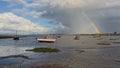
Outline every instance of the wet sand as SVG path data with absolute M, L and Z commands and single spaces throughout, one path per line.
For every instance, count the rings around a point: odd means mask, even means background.
M 27 60 L 23 60 L 25 61 L 21 64 L 14 65 L 12 66 L 8 66 L 8 68 L 60 68 L 58 67 L 63 68 L 120 68 L 120 43 L 112 43 L 115 42 L 120 42 L 120 36 L 104 36 L 95 38 L 92 36 L 80 36 L 80 39 L 75 41 L 73 36 L 63 36 L 57 40 L 55 44 L 50 44 L 38 43 L 36 42 L 34 47 L 40 47 L 44 45 L 45 46 L 49 47 L 56 48 L 60 49 L 60 52 L 56 53 L 42 53 L 28 52 L 24 52 L 23 55 L 27 56 L 32 59 Z M 110 45 L 99 45 L 96 43 L 102 43 L 110 43 Z M 35 38 L 34 41 L 31 43 L 35 42 Z M 28 42 L 29 44 L 29 39 Z M 19 49 L 21 49 L 20 47 Z
M 32 67 L 33 68 L 70 68 L 65 65 L 53 64 L 46 64 L 44 65 L 40 65 Z
M 82 36 L 82 37 L 81 36 L 79 40 L 74 40 L 73 36 L 62 36 L 60 39 L 58 39 L 55 47 L 60 48 L 61 49 L 61 52 L 60 53 L 52 53 L 52 54 L 48 54 L 47 57 L 44 57 L 45 58 L 45 62 L 38 62 L 38 64 L 42 64 L 47 66 L 47 64 L 56 64 L 56 63 L 61 65 L 66 65 L 67 67 L 69 67 L 69 68 L 120 68 L 120 44 L 116 44 L 111 42 L 120 42 L 120 37 L 119 36 L 114 36 L 114 37 L 112 36 L 111 37 L 104 36 L 99 38 L 99 37 L 98 38 L 95 38 L 91 36 Z M 100 42 L 105 41 L 104 43 L 108 42 L 107 43 L 110 43 L 110 45 L 99 45 L 97 43 L 100 43 Z M 48 67 L 43 67 L 43 68 L 51 68 L 52 66 L 49 67 L 49 66 Z M 113 39 L 113 38 L 117 40 L 110 40 L 110 39 Z M 53 66 L 53 68 L 55 67 Z M 56 66 L 55 68 L 57 68 Z M 40 65 L 41 68 L 42 68 Z M 38 67 L 39 68 L 39 67 Z

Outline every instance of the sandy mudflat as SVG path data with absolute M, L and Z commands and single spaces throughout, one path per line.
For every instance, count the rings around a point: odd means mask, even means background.
M 49 63 L 54 64 L 56 63 L 62 65 L 66 65 L 70 68 L 120 68 L 120 44 L 115 44 L 111 42 L 118 42 L 120 41 L 119 36 L 115 37 L 117 36 L 113 37 L 114 36 L 108 37 L 106 36 L 95 38 L 91 36 L 81 36 L 79 40 L 74 40 L 74 37 L 72 36 L 63 36 L 63 37 L 57 40 L 57 43 L 56 47 L 60 48 L 62 51 L 59 53 L 53 54 L 49 54 L 48 57 L 45 58 L 48 60 L 45 60 Z M 44 68 L 59 68 L 59 65 L 58 67 L 51 65 L 43 65 L 43 67 L 41 66 L 37 67 Z M 97 43 L 103 42 L 101 41 L 106 41 L 105 44 L 109 42 L 111 44 L 109 45 L 98 45 Z M 116 39 L 118 40 L 109 40 L 112 38 Z M 63 66 L 63 67 L 60 68 L 68 68 Z
M 70 68 L 65 65 L 53 64 L 47 64 L 45 65 L 40 65 L 32 67 L 33 68 Z
M 96 37 L 96 38 L 92 36 L 80 36 L 80 39 L 78 40 L 74 40 L 74 36 L 63 36 L 57 40 L 55 44 L 45 44 L 36 42 L 35 38 L 25 38 L 21 40 L 16 42 L 12 40 L 8 39 L 8 41 L 4 40 L 2 40 L 0 41 L 1 43 L 6 41 L 6 43 L 1 44 L 3 45 L 10 45 L 12 42 L 11 49 L 10 46 L 7 47 L 3 46 L 0 47 L 0 55 L 5 55 L 10 53 L 10 55 L 13 54 L 19 53 L 23 55 L 27 56 L 31 59 L 25 59 L 23 63 L 19 64 L 15 64 L 10 66 L 8 64 L 7 68 L 120 68 L 120 36 L 109 36 Z M 44 53 L 26 52 L 24 49 L 28 48 L 27 49 L 36 47 L 40 47 L 43 46 L 48 46 L 53 48 L 57 48 L 61 51 L 57 53 Z M 5 67 L 4 65 L 0 65 L 0 68 L 4 68 Z M 15 48 L 12 47 L 13 43 L 15 43 L 14 45 Z M 103 43 L 99 45 L 97 43 Z M 106 43 L 110 43 L 108 46 Z M 22 51 L 18 49 L 23 49 Z M 104 44 L 105 44 L 107 45 L 101 45 Z M 116 42 L 118 43 L 113 43 Z M 3 52 L 4 50 L 4 54 Z M 19 47 L 20 46 L 22 47 Z

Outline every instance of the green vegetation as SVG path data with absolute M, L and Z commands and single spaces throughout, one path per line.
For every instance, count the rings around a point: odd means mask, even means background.
M 30 50 L 25 50 L 27 51 L 40 52 L 57 52 L 61 51 L 55 48 L 35 48 Z

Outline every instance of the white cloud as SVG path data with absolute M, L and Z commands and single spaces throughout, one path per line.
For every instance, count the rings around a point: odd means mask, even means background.
M 31 7 L 29 8 L 34 7 L 54 7 L 69 8 L 76 8 L 80 7 L 78 8 L 82 7 L 80 8 L 87 7 L 93 7 L 91 8 L 95 7 L 97 8 L 100 7 L 107 7 L 111 6 L 109 7 L 113 6 L 120 5 L 120 3 L 119 5 L 120 1 L 118 0 L 98 0 L 100 1 L 96 0 L 51 0 L 53 1 L 49 0 L 34 0 L 30 2 L 28 1 L 30 0 L 2 0 L 8 2 L 9 2 L 13 4 L 20 4 L 24 6 L 25 7 Z
M 69 7 L 67 6 L 71 7 L 70 6 L 72 7 L 77 6 L 81 4 L 81 5 L 85 5 L 85 2 L 80 0 L 51 0 L 53 1 L 49 0 L 36 0 L 34 1 L 33 2 L 33 3 L 26 5 L 29 7 L 48 7 L 46 6 L 53 7 L 57 7 L 55 6 L 64 7 Z
M 13 31 L 11 30 L 15 31 L 15 30 L 27 32 L 36 32 L 43 33 L 47 32 L 48 29 L 39 25 L 36 23 L 34 23 L 26 19 L 15 15 L 15 14 L 9 12 L 7 13 L 0 14 L 0 30 L 3 30 L 10 31 L 8 30 Z
M 9 2 L 10 2 L 14 4 L 16 3 L 17 4 L 21 4 L 25 7 L 29 8 L 40 7 L 44 7 L 55 8 L 55 7 L 59 8 L 57 7 L 62 8 L 87 8 L 85 7 L 89 8 L 87 7 L 92 8 L 102 8 L 109 7 L 113 6 L 120 5 L 120 3 L 119 5 L 120 1 L 118 0 L 98 0 L 100 1 L 96 0 L 51 0 L 53 1 L 49 0 L 34 0 L 29 3 L 28 1 L 30 0 L 3 0 Z
M 38 18 L 42 16 L 43 14 L 47 13 L 47 11 L 43 11 L 39 12 L 35 11 L 33 11 L 29 13 L 26 13 L 34 18 Z
M 9 2 L 13 4 L 23 4 L 23 5 L 27 4 L 25 0 L 2 0 L 8 2 Z

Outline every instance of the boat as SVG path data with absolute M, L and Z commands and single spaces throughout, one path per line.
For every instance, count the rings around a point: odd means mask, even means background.
M 37 41 L 43 43 L 53 43 L 57 40 L 55 39 L 50 38 L 42 39 L 38 38 Z
M 37 41 L 43 43 L 54 43 L 56 40 L 56 38 L 52 36 L 53 37 L 50 36 L 46 36 L 48 37 L 41 38 L 37 38 Z
M 19 37 L 14 37 L 13 40 L 19 40 Z
M 19 35 L 18 37 L 17 32 L 16 30 L 16 34 L 14 38 L 12 39 L 15 40 L 19 40 Z
M 74 40 L 79 40 L 79 36 L 77 34 L 74 38 Z

